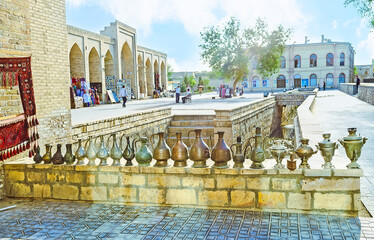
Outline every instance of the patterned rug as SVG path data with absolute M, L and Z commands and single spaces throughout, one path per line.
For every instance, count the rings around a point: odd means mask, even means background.
M 6 137 L 5 141 L 0 139 L 0 160 L 4 160 L 17 154 L 27 149 L 30 149 L 29 153 L 29 157 L 35 156 L 35 151 L 38 145 L 37 140 L 39 137 L 37 130 L 38 121 L 36 117 L 36 110 L 31 69 L 31 57 L 27 57 L 23 58 L 0 58 L 0 65 L 1 87 L 9 87 L 18 86 L 20 91 L 20 95 L 24 112 L 24 114 L 10 119 L 4 120 L 0 122 L 0 136 Z M 21 119 L 23 115 L 23 121 Z M 29 138 L 25 141 L 23 140 Z

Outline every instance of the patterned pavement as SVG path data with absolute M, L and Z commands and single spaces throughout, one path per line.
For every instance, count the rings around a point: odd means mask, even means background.
M 105 204 L 94 204 L 74 202 L 7 200 L 1 202 L 1 207 L 14 205 L 18 207 L 0 213 L 0 239 L 135 239 L 261 239 L 374 239 L 374 220 L 370 218 L 362 218 L 321 215 L 313 215 L 289 213 L 278 213 L 236 210 L 208 209 L 170 207 L 134 206 Z

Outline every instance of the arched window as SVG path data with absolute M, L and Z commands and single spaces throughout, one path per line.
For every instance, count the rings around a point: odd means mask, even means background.
M 334 64 L 333 54 L 332 53 L 328 53 L 326 56 L 326 66 L 333 66 Z
M 286 68 L 286 61 L 285 57 L 281 56 L 280 58 L 280 62 L 281 68 Z
M 310 77 L 310 85 L 312 86 L 316 86 L 317 84 L 317 78 L 316 74 L 311 74 Z
M 277 88 L 285 88 L 286 86 L 286 79 L 284 75 L 279 75 L 277 78 Z
M 255 70 L 257 69 L 258 61 L 257 59 L 253 59 L 252 64 L 252 69 Z
M 341 83 L 345 83 L 345 74 L 343 73 L 342 72 L 339 76 L 339 85 Z
M 317 58 L 316 54 L 312 54 L 310 57 L 310 67 L 317 67 Z
M 326 75 L 326 85 L 329 86 L 333 86 L 334 84 L 334 78 L 333 74 L 330 73 Z
M 344 66 L 345 64 L 345 55 L 346 54 L 342 53 L 340 55 L 340 66 Z
M 269 82 L 268 78 L 263 78 L 262 85 L 263 83 L 263 87 L 269 87 Z
M 259 86 L 259 78 L 256 76 L 254 76 L 252 80 L 252 87 L 254 88 L 258 88 Z
M 298 55 L 296 55 L 294 59 L 294 64 L 295 68 L 300 68 L 301 66 L 301 57 Z
M 300 88 L 301 86 L 301 76 L 298 74 L 297 73 L 294 77 L 294 87 L 296 88 Z

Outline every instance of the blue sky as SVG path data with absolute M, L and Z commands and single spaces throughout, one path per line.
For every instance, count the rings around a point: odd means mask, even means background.
M 360 16 L 352 6 L 344 7 L 343 0 L 254 0 L 143 0 L 67 0 L 67 23 L 74 26 L 98 33 L 116 19 L 137 29 L 137 41 L 139 45 L 154 49 L 168 54 L 168 61 L 175 71 L 188 71 L 209 70 L 208 66 L 204 65 L 200 58 L 200 50 L 198 46 L 200 39 L 199 34 L 204 26 L 222 24 L 231 16 L 238 18 L 244 26 L 252 26 L 257 17 L 265 18 L 271 28 L 279 24 L 294 30 L 289 43 L 303 43 L 305 35 L 313 42 L 320 42 L 322 34 L 333 41 L 344 41 L 352 43 L 356 52 L 355 64 L 371 64 L 371 59 L 374 59 L 374 34 L 368 27 L 368 22 Z

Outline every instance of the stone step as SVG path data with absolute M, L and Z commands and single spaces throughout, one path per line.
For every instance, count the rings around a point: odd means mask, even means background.
M 167 139 L 167 142 L 170 147 L 171 147 L 176 143 L 177 139 L 175 136 L 173 136 L 169 139 Z M 202 137 L 203 141 L 210 147 L 211 147 L 211 143 L 210 142 L 209 137 Z M 187 137 L 182 137 L 182 140 L 187 147 L 190 147 L 190 144 Z M 192 136 L 192 133 L 191 136 L 191 145 L 195 139 L 195 136 Z M 212 138 L 213 140 L 213 137 Z
M 172 120 L 176 121 L 185 120 L 213 120 L 215 117 L 215 115 L 174 115 Z
M 200 127 L 191 126 L 189 127 L 170 127 L 168 128 L 168 132 L 169 136 L 178 132 L 180 132 L 182 133 L 182 137 L 187 137 L 188 132 L 197 128 L 199 128 L 203 129 L 202 132 L 202 137 L 208 137 L 212 134 L 214 133 L 214 127 L 208 126 L 203 126 L 205 127 L 199 126 Z M 192 136 L 194 136 L 194 133 L 189 134 Z
M 170 127 L 214 127 L 214 121 L 212 120 L 177 120 L 179 121 L 172 120 L 170 124 Z

